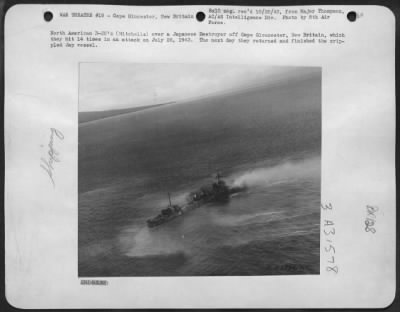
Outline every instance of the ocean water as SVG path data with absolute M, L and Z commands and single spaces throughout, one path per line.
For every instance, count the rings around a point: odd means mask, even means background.
M 255 89 L 240 93 L 209 97 L 190 102 L 167 105 L 81 124 L 79 128 L 79 276 L 183 276 L 240 275 L 319 274 L 320 229 L 321 86 L 320 74 L 302 79 L 282 82 L 278 85 Z M 217 172 L 221 173 L 229 185 L 247 185 L 247 191 L 232 196 L 228 203 L 205 205 L 158 227 L 150 229 L 146 227 L 146 220 L 155 216 L 168 205 L 167 192 L 171 193 L 173 203 L 183 204 L 187 194 L 205 184 L 212 183 Z

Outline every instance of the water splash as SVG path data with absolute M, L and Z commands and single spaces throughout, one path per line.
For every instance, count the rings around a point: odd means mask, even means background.
M 178 236 L 177 233 L 173 233 L 165 231 L 153 231 L 144 226 L 138 231 L 125 231 L 119 236 L 120 246 L 126 251 L 125 254 L 130 257 L 140 257 L 153 256 L 168 255 L 180 253 L 184 251 L 183 241 L 182 237 Z

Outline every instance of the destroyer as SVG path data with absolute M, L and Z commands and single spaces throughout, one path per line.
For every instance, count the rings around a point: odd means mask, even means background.
M 147 220 L 147 223 L 148 227 L 154 227 L 166 222 L 167 222 L 183 214 L 183 211 L 181 207 L 177 205 L 173 205 L 171 204 L 170 193 L 168 193 L 169 201 L 169 206 L 161 211 L 161 213 L 154 218 Z
M 218 203 L 225 203 L 229 201 L 231 195 L 245 190 L 247 188 L 245 186 L 237 187 L 228 187 L 225 181 L 221 179 L 221 175 L 217 174 L 215 182 L 210 185 L 202 186 L 198 191 L 192 192 L 188 195 L 186 204 L 182 206 L 176 205 L 172 205 L 169 192 L 168 194 L 169 200 L 169 206 L 161 211 L 161 213 L 155 217 L 147 220 L 148 227 L 153 227 L 157 226 L 181 216 L 188 211 L 192 209 L 197 208 L 207 203 L 215 202 Z

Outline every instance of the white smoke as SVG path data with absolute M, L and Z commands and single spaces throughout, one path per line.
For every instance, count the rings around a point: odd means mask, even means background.
M 273 184 L 281 183 L 303 178 L 316 177 L 320 176 L 320 158 L 315 158 L 299 161 L 287 161 L 271 167 L 258 168 L 247 171 L 237 175 L 233 179 L 233 186 L 241 187 L 245 186 L 249 187 L 260 186 L 269 186 Z

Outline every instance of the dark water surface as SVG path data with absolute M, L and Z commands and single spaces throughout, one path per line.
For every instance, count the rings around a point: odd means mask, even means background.
M 143 276 L 319 274 L 319 261 L 321 113 L 320 74 L 306 79 L 283 83 L 275 87 L 261 88 L 239 94 L 219 96 L 186 103 L 168 105 L 81 124 L 79 128 L 79 276 Z M 216 172 L 221 172 L 230 185 L 248 185 L 248 191 L 235 196 L 226 204 L 209 204 L 153 229 L 146 228 L 146 220 L 158 214 L 168 203 L 167 192 L 171 192 L 173 203 L 183 203 L 187 193 L 207 183 L 211 183 Z

